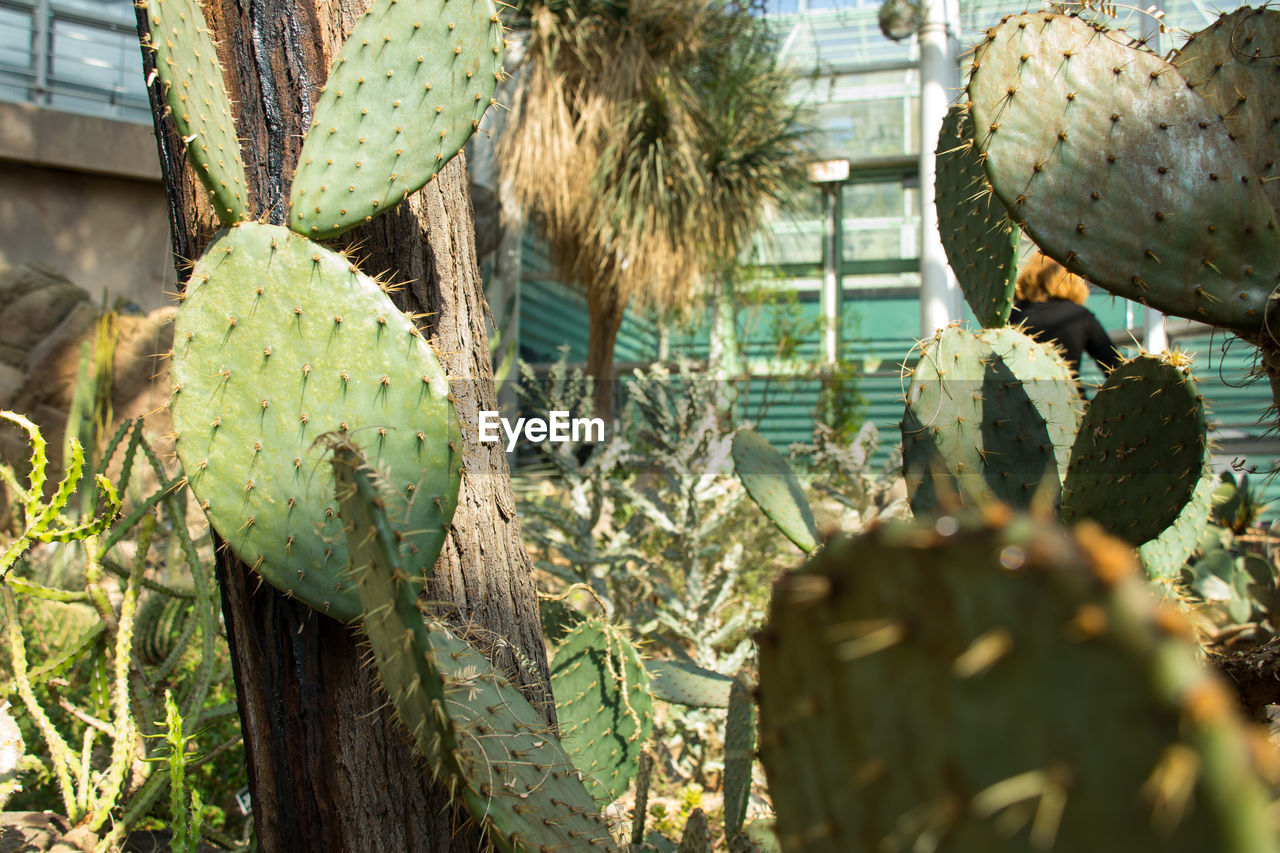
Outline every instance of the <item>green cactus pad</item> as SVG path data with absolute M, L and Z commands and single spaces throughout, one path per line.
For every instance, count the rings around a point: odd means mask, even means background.
M 1178 580 L 1181 570 L 1195 551 L 1209 519 L 1216 479 L 1207 464 L 1192 496 L 1173 523 L 1154 538 L 1141 545 L 1138 550 L 1141 562 L 1149 577 L 1158 580 L 1173 582 Z
M 631 640 L 621 631 L 594 617 L 576 626 L 559 646 L 552 661 L 551 683 L 565 748 L 600 806 L 613 802 L 624 793 L 637 771 L 640 753 L 653 728 L 652 702 L 645 665 Z
M 706 669 L 685 661 L 659 660 L 647 660 L 645 665 L 650 677 L 650 691 L 654 698 L 667 702 L 691 707 L 712 708 L 728 708 L 733 681 L 731 677 Z
M 1115 368 L 1092 400 L 1073 445 L 1062 496 L 1062 517 L 1068 524 L 1087 517 L 1136 547 L 1158 536 L 1173 523 L 1191 497 L 1203 473 L 1206 448 L 1206 411 L 1182 356 L 1175 353 L 1162 356 L 1141 355 Z
M 913 510 L 917 515 L 933 514 L 958 502 L 998 500 L 1026 508 L 1043 488 L 1055 502 L 1078 420 L 1079 404 L 1074 378 L 1056 350 L 1011 328 L 988 329 L 976 335 L 959 326 L 945 328 L 923 345 L 908 391 L 902 424 L 904 471 Z
M 515 686 L 480 653 L 441 621 L 424 619 L 386 511 L 397 495 L 349 443 L 338 441 L 331 458 L 341 516 L 351 556 L 350 578 L 362 605 L 362 622 L 381 681 L 416 748 L 440 780 L 460 797 L 471 815 L 503 851 L 538 853 L 548 849 L 613 850 L 612 840 L 576 770 L 543 719 Z M 488 635 L 479 630 L 471 632 L 480 639 Z
M 1006 326 L 1013 304 L 1017 273 L 1017 253 L 1021 233 L 1010 219 L 1003 205 L 992 193 L 975 146 L 967 107 L 958 104 L 950 109 L 942 125 L 936 149 L 936 203 L 938 227 L 944 249 L 966 301 L 983 327 Z
M 688 817 L 681 838 L 677 853 L 711 853 L 711 836 L 706 814 L 700 807 L 694 807 Z
M 754 701 L 751 695 L 751 687 L 744 674 L 740 673 L 734 680 L 731 691 L 725 729 L 723 791 L 725 836 L 731 839 L 742 831 L 748 808 L 755 754 L 755 724 Z
M 176 127 L 185 142 L 196 173 L 208 192 L 218 219 L 228 225 L 247 219 L 248 196 L 246 178 L 230 101 L 213 41 L 198 0 L 146 0 L 142 5 L 147 13 L 150 30 L 150 46 L 155 50 L 155 66 Z
M 732 442 L 732 452 L 736 473 L 752 499 L 787 538 L 808 554 L 817 547 L 817 530 L 810 506 L 794 473 L 787 463 L 765 438 L 752 430 L 743 428 L 735 433 Z
M 349 622 L 359 616 L 359 599 L 341 580 L 348 558 L 333 507 L 333 478 L 313 445 L 322 434 L 336 432 L 358 441 L 399 494 L 387 510 L 404 534 L 405 564 L 419 581 L 432 570 L 456 503 L 460 479 L 459 428 L 448 398 L 447 379 L 429 346 L 373 280 L 357 271 L 350 260 L 279 227 L 245 223 L 224 232 L 197 263 L 175 325 L 171 411 L 184 471 L 217 530 L 244 561 L 279 589 L 336 618 Z
M 459 151 L 490 104 L 502 69 L 502 28 L 492 0 L 426 0 L 422 2 L 377 1 L 354 28 L 337 55 L 304 142 L 291 192 L 289 226 L 301 234 L 321 238 L 333 236 L 383 213 L 425 184 Z
M 976 52 L 968 87 L 977 143 L 993 188 L 1012 216 L 1050 257 L 1112 293 L 1149 304 L 1168 313 L 1244 331 L 1260 329 L 1267 300 L 1280 277 L 1280 239 L 1273 210 L 1252 167 L 1213 108 L 1190 88 L 1172 65 L 1148 51 L 1137 49 L 1075 17 L 1050 13 L 1031 13 L 1009 18 L 991 30 Z
M 1190 628 L 1178 613 L 1157 607 L 1125 546 L 1087 525 L 1072 539 L 1057 526 L 989 509 L 986 522 L 888 526 L 857 539 L 833 544 L 805 568 L 777 582 L 766 628 L 759 639 L 761 748 L 783 851 L 846 853 L 853 850 L 933 850 L 939 853 L 1028 853 L 1035 850 L 1176 853 L 1276 851 L 1266 799 L 1250 761 L 1250 742 L 1228 691 L 1198 661 Z
M 1243 150 L 1274 209 L 1280 210 L 1280 94 L 1280 65 L 1276 60 L 1280 53 L 1280 10 L 1243 7 L 1221 17 L 1207 28 L 1193 35 L 1171 60 L 1181 75 L 1224 119 L 1225 126 Z

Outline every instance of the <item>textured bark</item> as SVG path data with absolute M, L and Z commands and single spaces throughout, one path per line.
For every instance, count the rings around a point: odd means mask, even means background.
M 475 851 L 483 845 L 474 830 L 461 829 L 443 788 L 430 781 L 388 708 L 351 630 L 264 585 L 229 550 L 218 550 L 225 621 L 234 664 L 259 847 L 265 851 Z M 545 688 L 547 668 L 529 559 L 521 544 L 506 460 L 499 446 L 478 444 L 477 411 L 496 407 L 464 162 L 460 156 L 420 193 L 347 238 L 364 270 L 407 285 L 393 297 L 405 311 L 424 313 L 422 325 L 447 368 L 464 434 L 462 492 L 452 531 L 426 594 L 439 608 L 484 626 L 521 652 L 497 651 L 504 666 L 524 661 L 526 692 L 555 721 Z M 365 6 L 358 0 L 319 4 L 316 0 L 217 0 L 205 11 L 218 43 L 237 117 L 255 217 L 284 224 L 289 184 L 318 89 L 326 77 L 330 57 Z M 176 264 L 181 278 L 217 228 L 170 121 L 157 118 L 159 150 L 169 192 Z M 150 91 L 157 117 L 162 115 L 157 82 Z
M 595 415 L 609 420 L 613 412 L 615 382 L 613 374 L 614 350 L 627 305 L 614 288 L 597 286 L 587 286 L 587 294 L 589 321 L 588 348 L 586 366 L 587 373 L 595 380 L 593 400 Z

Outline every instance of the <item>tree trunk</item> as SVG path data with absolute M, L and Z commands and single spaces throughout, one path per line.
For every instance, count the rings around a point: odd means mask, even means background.
M 614 349 L 627 304 L 614 288 L 593 283 L 587 286 L 587 295 L 589 319 L 588 346 L 586 367 L 587 373 L 595 381 L 593 397 L 594 415 L 608 420 L 613 412 L 615 382 L 613 374 Z
M 474 851 L 484 847 L 475 829 L 462 829 L 443 788 L 431 780 L 392 714 L 352 630 L 287 598 L 260 580 L 226 549 L 219 549 L 219 574 L 242 723 L 257 839 L 262 851 Z M 520 673 L 528 695 L 554 723 L 530 560 L 522 546 L 506 460 L 499 445 L 478 443 L 478 409 L 496 409 L 464 160 L 460 155 L 432 183 L 388 214 L 349 234 L 344 244 L 356 247 L 364 270 L 410 284 L 393 297 L 404 311 L 427 313 L 422 329 L 432 339 L 448 373 L 464 437 L 462 488 L 452 529 L 425 595 L 507 639 L 535 671 Z M 331 56 L 366 5 L 362 0 L 243 0 L 215 0 L 206 12 L 225 69 L 244 152 L 253 215 L 283 225 L 290 181 L 317 93 L 326 78 Z M 181 280 L 217 228 L 207 202 L 190 169 L 155 82 L 150 91 L 169 200 L 175 257 Z M 513 654 L 497 663 L 515 670 Z M 148 75 L 153 58 L 143 51 Z

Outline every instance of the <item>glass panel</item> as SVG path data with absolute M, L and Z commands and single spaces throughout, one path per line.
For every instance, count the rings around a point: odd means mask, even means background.
M 812 188 L 798 198 L 795 206 L 784 211 L 775 212 L 760 233 L 756 237 L 749 263 L 767 266 L 787 264 L 820 264 L 822 259 L 823 206 L 822 193 L 816 188 Z
M 33 79 L 31 65 L 32 16 L 29 12 L 0 7 L 0 98 L 11 100 L 24 101 L 29 97 L 27 86 Z
M 854 184 L 844 187 L 842 198 L 842 256 L 845 261 L 912 259 L 918 257 L 919 193 L 913 188 L 905 188 L 900 182 L 888 183 Z
M 814 143 L 820 157 L 827 159 L 845 158 L 853 160 L 898 155 L 919 151 L 918 110 L 919 77 L 915 68 L 905 70 L 839 74 L 819 78 L 798 88 L 797 99 L 811 106 L 810 120 L 817 132 Z

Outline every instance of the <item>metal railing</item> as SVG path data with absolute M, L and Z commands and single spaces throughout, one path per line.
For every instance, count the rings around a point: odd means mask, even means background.
M 128 1 L 93 2 L 69 0 L 0 0 L 0 99 L 33 103 L 58 109 L 144 123 L 151 121 L 132 6 Z

